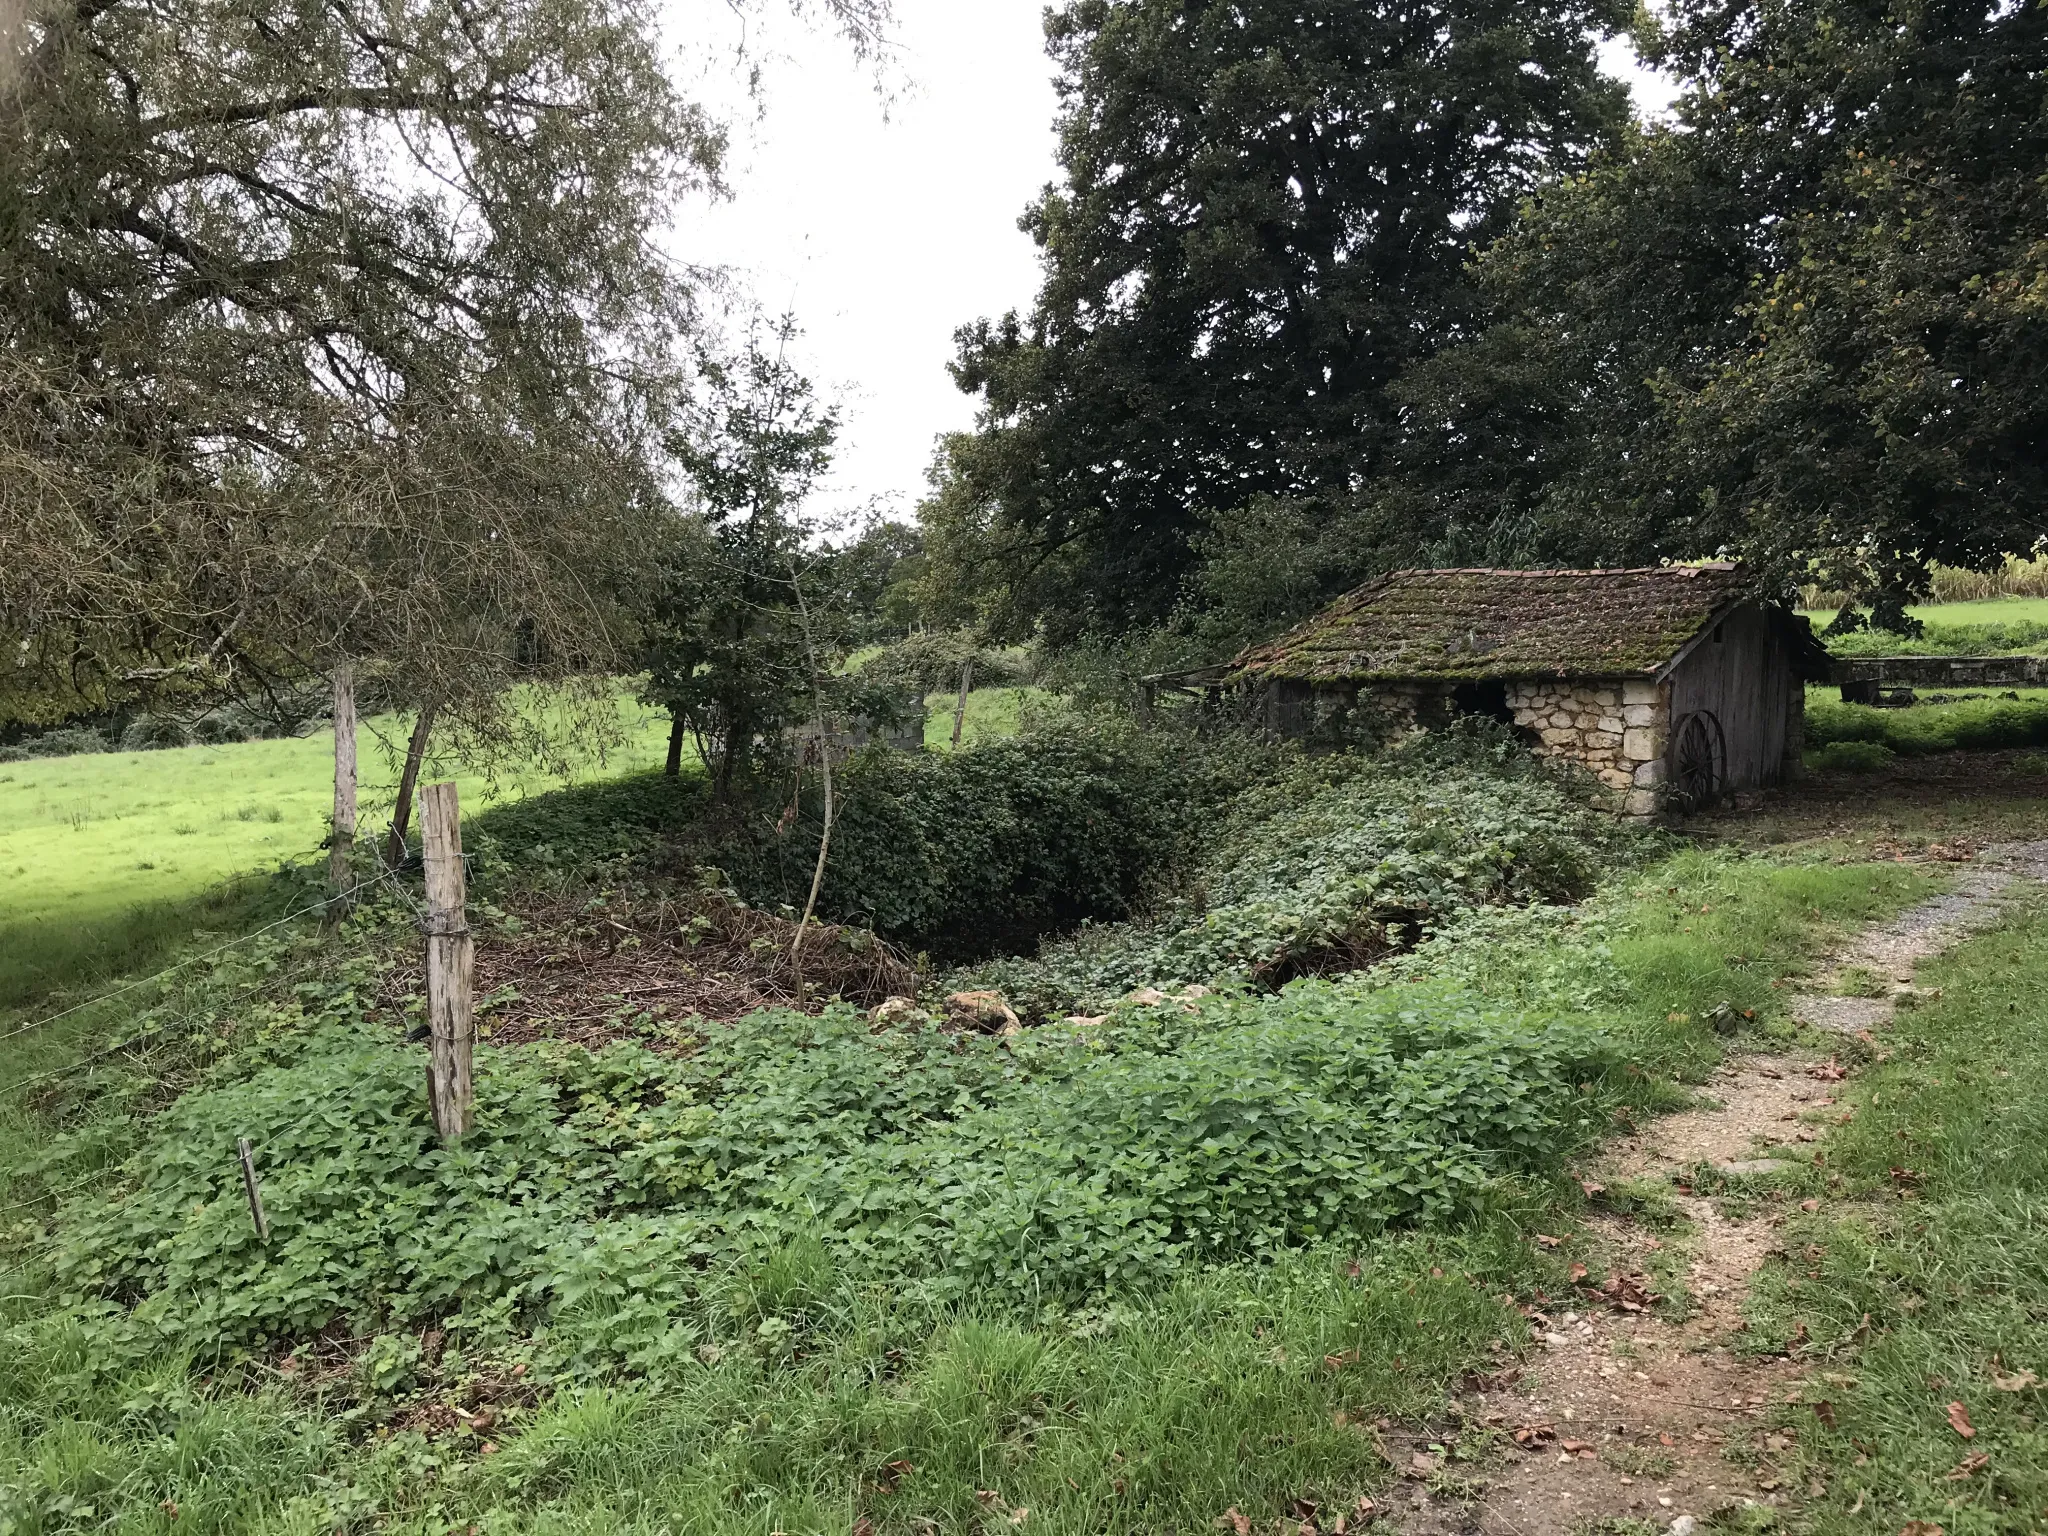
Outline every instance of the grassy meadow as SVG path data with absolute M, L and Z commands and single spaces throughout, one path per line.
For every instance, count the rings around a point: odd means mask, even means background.
M 1723 1052 L 1708 1014 L 1753 1007 L 1759 1031 L 1788 1029 L 1779 986 L 1833 938 L 1935 889 L 1941 871 L 1681 852 L 1617 874 L 1588 906 L 1483 913 L 1399 970 L 1204 1003 L 1200 1019 L 1135 1006 L 1086 1035 L 1032 1030 L 1026 1040 L 875 1035 L 864 1018 L 764 1016 L 735 1046 L 664 1065 L 628 1041 L 595 1056 L 531 1045 L 487 1051 L 479 1143 L 454 1154 L 421 1144 L 417 1050 L 363 1017 L 386 943 L 410 944 L 409 913 L 369 911 L 328 939 L 303 926 L 194 974 L 179 995 L 153 1004 L 166 1043 L 145 1062 L 124 1053 L 0 1108 L 0 1199 L 38 1217 L 0 1231 L 0 1263 L 18 1266 L 0 1301 L 0 1509 L 20 1530 L 388 1530 L 824 1532 L 1203 1530 L 1233 1509 L 1263 1529 L 1291 1510 L 1385 1507 L 1391 1477 L 1374 1421 L 1432 1422 L 1464 1371 L 1495 1368 L 1529 1337 L 1515 1298 L 1564 1290 L 1571 1249 L 1553 1253 L 1531 1234 L 1581 1229 L 1586 1194 L 1562 1172 L 1571 1150 L 1646 1111 L 1677 1106 Z M 1016 1129 L 971 1145 L 961 1133 L 1013 1100 L 1032 1111 L 1031 1161 L 1066 1156 L 1104 1121 L 1100 1074 L 1141 1083 L 1164 1125 L 1187 1098 L 1207 1131 L 1127 1193 L 1206 1203 L 1266 1195 L 1302 1239 L 1199 1262 L 1188 1252 L 1120 1268 L 1117 1281 L 1080 1299 L 1049 1284 L 1081 1236 L 1150 1253 L 1150 1220 L 1077 1178 L 1092 1207 L 1054 1229 L 1025 1228 L 1004 1284 L 949 1284 L 954 1245 L 906 1230 L 892 1248 L 877 1205 L 847 1223 L 800 1218 L 824 1179 L 941 1139 L 951 1150 L 882 1184 L 949 1224 L 1003 1218 L 1002 1202 L 947 1194 L 976 1160 L 1012 1144 Z M 1319 1154 L 1330 1133 L 1416 1115 L 1406 1077 L 1379 1086 L 1358 1067 L 1441 1013 L 1457 1038 L 1402 1044 L 1419 1088 L 1441 1073 L 1462 1083 L 1457 1107 L 1500 1099 L 1521 1149 L 1422 1226 L 1315 1230 L 1314 1208 L 1365 1171 Z M 274 1234 L 267 1249 L 249 1237 L 230 1149 L 237 1133 L 261 1147 Z M 38 1038 L 39 1068 L 81 1059 L 119 1020 Z M 1569 1060 L 1496 1079 L 1495 1047 L 1551 1039 Z M 1471 1424 L 1444 1444 L 1446 1489 L 1499 1438 Z M 350 1326 L 341 1351 L 305 1342 L 339 1286 Z M 1259 1085 L 1280 1066 L 1293 1084 L 1273 1121 Z M 748 1215 L 737 1245 L 714 1236 L 727 1210 Z M 789 1172 L 748 1187 L 763 1153 Z M 79 1301 L 81 1289 L 150 1301 Z
M 209 919 L 192 904 L 227 881 L 316 856 L 326 837 L 332 802 L 332 736 L 323 731 L 302 737 L 140 752 L 95 753 L 0 763 L 0 1009 L 73 976 L 112 973 L 142 962 Z M 390 747 L 402 747 L 409 721 L 382 719 L 364 724 L 358 733 L 362 835 L 388 828 L 397 772 Z M 667 716 L 621 698 L 626 739 L 603 757 L 579 768 L 576 781 L 658 768 L 666 751 Z M 1036 689 L 988 688 L 970 694 L 963 743 L 1014 733 Z M 561 780 L 538 772 L 487 777 L 457 772 L 464 807 L 477 809 L 560 787 Z M 949 748 L 956 695 L 934 693 L 928 702 L 927 745 L 936 751 Z

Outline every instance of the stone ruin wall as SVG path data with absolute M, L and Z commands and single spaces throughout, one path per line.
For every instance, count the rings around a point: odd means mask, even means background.
M 1645 681 L 1530 680 L 1508 683 L 1507 698 L 1517 726 L 1534 733 L 1538 755 L 1573 759 L 1587 767 L 1615 795 L 1621 810 L 1631 817 L 1650 817 L 1658 811 L 1657 787 L 1664 778 L 1669 706 L 1657 684 Z
M 1529 736 L 1536 755 L 1574 760 L 1592 772 L 1611 795 L 1611 808 L 1631 818 L 1651 818 L 1660 812 L 1657 790 L 1664 778 L 1669 719 L 1667 699 L 1658 685 L 1652 682 L 1544 679 L 1506 682 L 1506 700 L 1516 726 Z M 1411 730 L 1447 718 L 1449 690 L 1439 683 L 1384 682 L 1367 690 L 1363 696 L 1380 715 Z M 1333 691 L 1326 696 L 1334 704 L 1340 700 Z

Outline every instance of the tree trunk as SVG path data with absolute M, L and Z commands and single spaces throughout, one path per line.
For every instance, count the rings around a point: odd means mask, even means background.
M 357 721 L 353 666 L 345 661 L 336 666 L 333 673 L 334 787 L 328 882 L 335 916 L 345 910 L 353 887 L 352 857 L 357 823 L 358 779 L 357 750 Z
M 409 741 L 386 848 L 386 867 L 396 869 L 403 863 L 407 850 L 407 839 L 416 785 L 433 723 L 439 706 L 431 702 L 422 707 Z
M 679 777 L 685 733 L 685 726 L 681 714 L 672 717 L 671 727 L 664 770 L 665 775 L 672 778 Z

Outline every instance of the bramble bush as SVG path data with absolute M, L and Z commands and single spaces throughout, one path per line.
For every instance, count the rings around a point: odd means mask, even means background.
M 837 773 L 838 808 L 819 912 L 832 921 L 864 924 L 894 942 L 952 961 L 1030 949 L 1042 936 L 1091 920 L 1116 920 L 1142 908 L 1155 888 L 1190 861 L 1198 838 L 1233 795 L 1271 773 L 1292 754 L 1248 739 L 1153 733 L 1077 716 L 1054 717 L 1023 737 L 986 742 L 951 753 L 905 754 L 877 748 L 856 753 Z M 668 779 L 652 774 L 566 790 L 487 812 L 473 822 L 481 864 L 566 870 L 615 862 L 690 862 L 724 871 L 744 898 L 762 907 L 801 907 L 809 888 L 821 827 L 821 785 L 813 771 L 789 816 L 790 779 L 760 787 L 755 799 L 712 807 L 701 774 Z

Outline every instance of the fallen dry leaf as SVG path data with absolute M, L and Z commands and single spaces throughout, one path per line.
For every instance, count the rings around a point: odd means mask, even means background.
M 1532 1450 L 1541 1448 L 1555 1441 L 1557 1431 L 1552 1423 L 1522 1425 L 1512 1431 L 1512 1437 L 1518 1446 Z
M 874 1536 L 874 1528 L 870 1520 L 865 1517 L 858 1518 L 852 1528 L 852 1536 Z
M 1836 1427 L 1836 1414 L 1831 1402 L 1823 1400 L 1812 1404 L 1813 1411 L 1818 1419 L 1826 1426 L 1831 1429 Z
M 1647 1277 L 1639 1274 L 1623 1275 L 1611 1272 L 1609 1279 L 1600 1286 L 1600 1292 L 1616 1309 L 1630 1313 L 1640 1313 L 1662 1297 L 1649 1289 Z
M 1937 1523 L 1916 1520 L 1908 1522 L 1901 1529 L 1899 1536 L 1946 1536 L 1944 1527 Z
M 1412 1453 L 1405 1475 L 1411 1479 L 1422 1480 L 1436 1472 L 1439 1465 L 1437 1458 L 1421 1452 Z
M 1827 1062 L 1810 1068 L 1807 1075 L 1821 1081 L 1842 1081 L 1846 1075 L 1835 1057 L 1831 1056 Z
M 1800 1201 L 1800 1208 L 1802 1211 L 1811 1212 L 1817 1211 L 1819 1204 L 1818 1199 L 1810 1198 Z
M 1988 1454 L 1979 1452 L 1968 1455 L 1945 1475 L 1945 1480 L 1954 1481 L 1967 1480 L 1986 1467 L 1990 1459 Z
M 916 1468 L 910 1461 L 898 1459 L 885 1464 L 876 1480 L 879 1491 L 886 1493 L 893 1493 L 903 1479 L 912 1474 Z
M 1582 1282 L 1588 1275 L 1587 1266 L 1582 1262 L 1575 1261 L 1571 1266 L 1569 1278 L 1572 1283 L 1576 1284 Z
M 1993 1383 L 1998 1390 L 2006 1392 L 2018 1392 L 2037 1387 L 2041 1384 L 2040 1379 L 2032 1369 L 2024 1369 L 2010 1374 L 1993 1374 Z
M 1557 1247 L 1565 1240 L 1561 1237 L 1539 1233 L 1534 1234 L 1534 1241 L 1541 1246 L 1553 1249 Z
M 1235 1532 L 1235 1536 L 1249 1536 L 1252 1522 L 1233 1505 L 1221 1516 L 1216 1519 L 1214 1523 L 1218 1528 L 1228 1528 Z
M 1589 1199 L 1605 1193 L 1605 1185 L 1597 1181 L 1588 1179 L 1581 1179 L 1582 1193 Z
M 1560 1449 L 1575 1454 L 1591 1450 L 1589 1443 L 1580 1440 L 1566 1439 L 1560 1442 Z
M 1962 1437 L 1966 1439 L 1974 1438 L 1977 1432 L 1970 1421 L 1966 1406 L 1960 1401 L 1951 1401 L 1947 1406 L 1947 1418 L 1952 1428 Z

